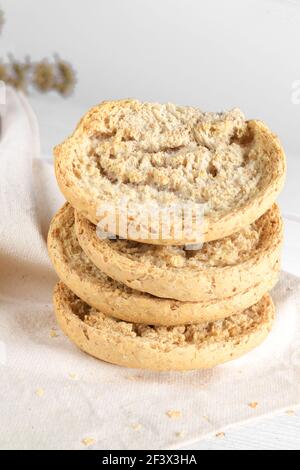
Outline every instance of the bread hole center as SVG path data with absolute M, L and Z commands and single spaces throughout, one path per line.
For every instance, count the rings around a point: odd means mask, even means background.
M 235 144 L 237 144 L 243 146 L 248 146 L 253 142 L 254 138 L 254 134 L 253 130 L 248 127 L 247 127 L 245 131 L 241 133 L 241 130 L 237 131 L 235 131 L 233 135 L 231 137 L 229 143 L 230 145 Z
M 215 165 L 211 162 L 210 163 L 208 167 L 208 172 L 214 179 L 217 176 L 218 172 L 218 171 Z
M 243 161 L 241 165 L 243 167 L 244 167 L 249 163 L 250 159 L 248 154 L 247 153 L 244 157 Z

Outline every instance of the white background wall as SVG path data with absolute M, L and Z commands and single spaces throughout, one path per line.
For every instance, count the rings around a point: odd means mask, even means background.
M 129 96 L 147 100 L 169 101 L 197 105 L 207 110 L 218 110 L 238 105 L 250 117 L 257 117 L 266 121 L 281 137 L 287 149 L 296 154 L 300 149 L 299 129 L 300 107 L 291 102 L 292 82 L 300 78 L 300 0 L 50 0 L 0 0 L 7 17 L 6 27 L 0 41 L 1 55 L 10 50 L 17 58 L 29 53 L 35 60 L 56 51 L 63 57 L 71 61 L 78 71 L 78 82 L 77 93 L 70 99 L 84 108 L 102 100 Z

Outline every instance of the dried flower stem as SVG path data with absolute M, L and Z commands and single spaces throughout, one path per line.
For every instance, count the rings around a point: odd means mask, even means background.
M 44 59 L 38 62 L 32 62 L 28 56 L 22 61 L 18 61 L 10 54 L 6 62 L 0 59 L 0 80 L 17 89 L 27 92 L 32 88 L 44 93 L 51 91 L 55 91 L 64 96 L 69 95 L 74 89 L 76 81 L 75 73 L 72 66 L 67 62 L 59 58 L 56 54 L 53 60 Z M 4 21 L 4 14 L 0 9 L 0 33 L 2 32 Z

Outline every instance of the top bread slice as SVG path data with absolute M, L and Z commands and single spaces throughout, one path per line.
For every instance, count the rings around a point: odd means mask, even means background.
M 106 230 L 129 239 L 154 244 L 181 245 L 213 240 L 229 235 L 250 224 L 271 207 L 283 184 L 285 173 L 285 155 L 277 138 L 261 121 L 246 121 L 242 113 L 236 109 L 226 113 L 203 113 L 199 109 L 171 104 L 142 103 L 135 100 L 122 100 L 102 103 L 90 110 L 79 123 L 74 133 L 64 142 L 55 148 L 57 181 L 63 193 L 72 206 L 95 224 L 104 219 L 106 214 L 114 212 L 118 219 L 112 231 L 108 226 Z M 175 232 L 175 227 L 186 225 L 181 207 L 193 208 L 189 231 Z M 198 218 L 195 223 L 195 211 L 202 207 L 204 212 L 200 231 Z M 169 208 L 173 208 L 171 220 L 162 216 Z M 126 227 L 120 228 L 120 217 L 126 215 Z M 151 215 L 155 211 L 160 215 L 156 221 Z M 130 215 L 123 208 L 129 208 Z M 150 214 L 145 220 L 145 213 Z

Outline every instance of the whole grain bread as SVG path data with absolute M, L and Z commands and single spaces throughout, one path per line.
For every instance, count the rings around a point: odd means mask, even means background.
M 155 325 L 173 325 L 206 322 L 221 319 L 243 310 L 256 303 L 267 292 L 273 287 L 277 280 L 279 268 L 278 261 L 269 274 L 261 283 L 255 284 L 245 291 L 223 299 L 204 302 L 181 302 L 176 300 L 159 298 L 130 288 L 110 278 L 96 267 L 85 254 L 78 242 L 75 231 L 74 210 L 69 204 L 65 204 L 54 217 L 51 223 L 48 236 L 48 250 L 55 269 L 60 279 L 81 299 L 91 306 L 99 310 L 103 313 L 125 321 Z
M 119 208 L 124 200 L 143 209 L 127 216 L 128 225 L 135 230 L 126 231 L 126 237 L 117 222 L 114 232 L 126 238 L 153 244 L 179 245 L 214 240 L 231 234 L 250 224 L 271 207 L 283 184 L 285 173 L 285 155 L 277 138 L 261 121 L 247 121 L 238 108 L 226 113 L 204 113 L 197 108 L 172 104 L 142 103 L 136 100 L 121 100 L 103 103 L 91 109 L 81 120 L 72 136 L 55 148 L 57 181 L 67 200 L 92 223 L 97 224 L 107 212 L 107 205 L 113 208 L 118 217 L 125 213 Z M 156 224 L 151 220 L 145 223 L 144 214 L 148 206 L 157 208 L 160 214 L 164 214 L 163 210 L 171 206 L 181 207 L 182 203 L 189 206 L 196 204 L 204 207 L 204 217 L 200 232 L 198 223 L 191 222 L 190 233 L 175 234 L 175 228 L 185 223 L 181 212 L 173 214 L 175 218 L 167 222 L 162 216 Z
M 140 243 L 128 240 L 99 238 L 94 225 L 79 213 L 75 211 L 75 223 L 77 236 L 79 243 L 91 261 L 102 271 L 112 278 L 136 290 L 149 293 L 158 297 L 170 298 L 182 301 L 205 302 L 231 297 L 247 290 L 256 284 L 260 284 L 269 277 L 279 259 L 283 236 L 282 231 L 282 222 L 278 206 L 274 204 L 271 209 L 252 224 L 246 227 L 239 232 L 215 241 L 204 243 L 200 250 L 187 250 L 181 246 L 160 246 Z
M 123 366 L 156 370 L 187 370 L 212 367 L 239 357 L 257 346 L 265 339 L 269 332 L 274 318 L 275 310 L 270 296 L 266 295 L 256 304 L 243 312 L 215 322 L 195 325 L 185 325 L 169 327 L 145 325 L 120 321 L 107 316 L 83 302 L 62 283 L 58 283 L 55 289 L 54 296 L 54 304 L 58 322 L 64 332 L 80 349 L 97 358 L 105 361 Z

